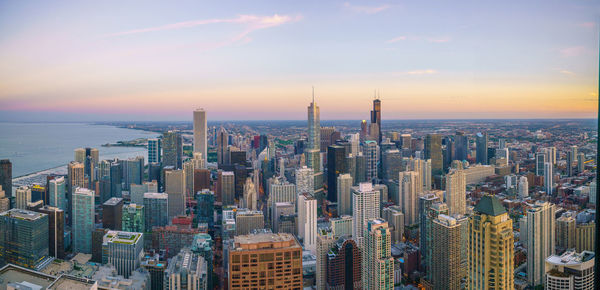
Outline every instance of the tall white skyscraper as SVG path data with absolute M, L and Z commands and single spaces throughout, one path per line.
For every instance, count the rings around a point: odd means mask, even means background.
M 387 221 L 380 219 L 371 219 L 365 226 L 365 239 L 364 246 L 359 247 L 363 248 L 362 263 L 362 273 L 363 289 L 390 289 L 394 289 L 394 259 L 391 255 L 391 233 Z
M 519 178 L 518 188 L 519 196 L 523 198 L 528 197 L 529 193 L 529 187 L 527 177 L 523 176 Z
M 296 189 L 298 194 L 305 193 L 314 193 L 314 173 L 313 169 L 304 166 L 301 168 L 296 169 L 295 174 Z
M 549 162 L 545 162 L 544 165 L 544 187 L 546 191 L 547 194 L 550 195 L 553 193 L 553 167 L 551 163 Z
M 313 98 L 308 110 L 308 149 L 315 149 L 320 150 L 320 144 L 321 140 L 320 135 L 320 112 L 319 108 L 316 104 L 314 98 L 314 87 L 313 89 Z
M 359 246 L 362 246 L 362 239 L 364 235 L 366 224 L 368 220 L 375 219 L 380 217 L 380 192 L 374 189 L 370 181 L 365 183 L 361 183 L 356 187 L 352 187 L 352 192 L 353 228 L 352 233 L 353 239 L 359 243 Z
M 407 166 L 407 171 L 414 171 L 419 173 L 417 177 L 417 184 L 422 186 L 417 186 L 417 190 L 419 194 L 422 193 L 425 188 L 425 183 L 423 179 L 426 175 L 427 173 L 425 172 L 426 168 L 425 165 L 425 161 L 421 159 L 410 159 L 410 160 Z M 430 173 L 429 171 L 429 175 L 430 177 Z
M 202 153 L 202 157 L 206 159 L 207 153 L 207 127 L 206 112 L 202 109 L 198 109 L 193 112 L 193 116 L 194 122 L 193 121 L 194 141 L 194 149 L 193 147 L 194 152 L 198 152 Z
M 419 173 L 415 171 L 405 171 L 399 173 L 399 189 L 398 193 L 401 207 L 404 214 L 405 225 L 409 226 L 418 223 L 418 201 L 419 197 L 417 187 L 418 189 L 418 177 Z
M 353 180 L 350 174 L 340 174 L 337 178 L 337 197 L 338 205 L 337 210 L 339 216 L 346 215 L 352 215 L 352 206 L 351 189 L 353 182 Z
M 545 269 L 545 259 L 555 253 L 555 205 L 548 202 L 537 201 L 533 207 L 527 210 L 527 276 L 530 286 L 535 286 L 543 284 Z
M 446 175 L 446 202 L 448 206 L 450 215 L 454 215 L 458 214 L 463 215 L 466 213 L 466 178 L 464 172 L 461 170 L 456 170 Z
M 298 196 L 298 236 L 303 239 L 304 249 L 309 250 L 312 254 L 316 254 L 317 223 L 317 201 L 312 195 L 307 193 L 303 193 Z

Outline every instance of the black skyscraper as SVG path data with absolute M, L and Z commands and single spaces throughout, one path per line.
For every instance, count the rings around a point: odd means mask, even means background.
M 345 173 L 346 171 L 345 167 L 346 163 L 345 156 L 346 158 L 346 152 L 344 147 L 337 145 L 330 145 L 327 150 L 327 167 L 328 191 L 327 198 L 329 201 L 336 202 L 337 200 L 337 176 L 341 173 Z
M 5 192 L 6 196 L 10 198 L 11 202 L 11 209 L 12 207 L 12 199 L 13 201 L 12 194 L 12 163 L 7 159 L 2 159 L 4 160 L 0 160 L 0 184 Z

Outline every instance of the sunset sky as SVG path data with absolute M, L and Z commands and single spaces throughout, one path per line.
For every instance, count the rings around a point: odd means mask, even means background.
M 600 0 L 551 1 L 144 1 L 0 1 L 0 121 L 15 120 L 85 121 L 110 120 L 191 120 L 194 108 L 205 108 L 211 120 L 282 119 L 305 119 L 313 85 L 322 119 L 367 119 L 375 89 L 380 91 L 383 119 L 496 118 L 584 118 L 597 116 L 598 47 Z

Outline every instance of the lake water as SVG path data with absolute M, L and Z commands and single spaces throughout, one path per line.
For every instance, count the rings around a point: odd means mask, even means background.
M 98 148 L 101 159 L 123 158 L 142 156 L 147 160 L 147 149 L 140 147 L 102 147 L 103 144 L 140 138 L 152 138 L 159 135 L 156 133 L 103 125 L 95 125 L 84 123 L 16 123 L 0 122 L 0 159 L 10 159 L 13 167 L 13 178 L 48 169 L 64 166 L 74 159 L 74 149 L 87 147 Z

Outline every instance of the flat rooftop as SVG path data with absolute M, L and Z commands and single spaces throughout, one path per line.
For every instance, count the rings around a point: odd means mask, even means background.
M 104 205 L 116 205 L 123 200 L 122 198 L 114 197 L 111 198 L 104 203 Z
M 105 235 L 103 239 L 103 243 L 110 243 L 127 244 L 132 245 L 130 244 L 135 244 L 140 238 L 144 234 L 140 233 L 131 232 L 117 231 L 108 231 Z
M 56 280 L 56 277 L 32 270 L 10 264 L 8 264 L 0 269 L 0 289 L 7 289 L 7 284 L 15 282 L 19 283 L 22 282 L 28 282 L 42 287 L 42 289 L 45 289 L 52 283 Z
M 66 275 L 62 275 L 53 283 L 47 289 L 64 289 L 81 290 L 92 289 L 98 283 L 94 280 L 82 278 Z
M 168 199 L 168 195 L 165 193 L 157 193 L 147 192 L 149 193 L 144 193 L 144 198 L 148 198 L 163 199 Z
M 36 212 L 22 209 L 11 209 L 0 214 L 0 216 L 4 216 L 25 220 L 29 220 L 31 221 L 39 219 L 45 216 L 48 216 L 45 214 Z
M 234 250 L 255 250 L 259 249 L 280 248 L 294 247 L 295 246 L 300 247 L 293 235 L 286 233 L 256 233 L 258 234 L 240 235 L 234 237 Z

